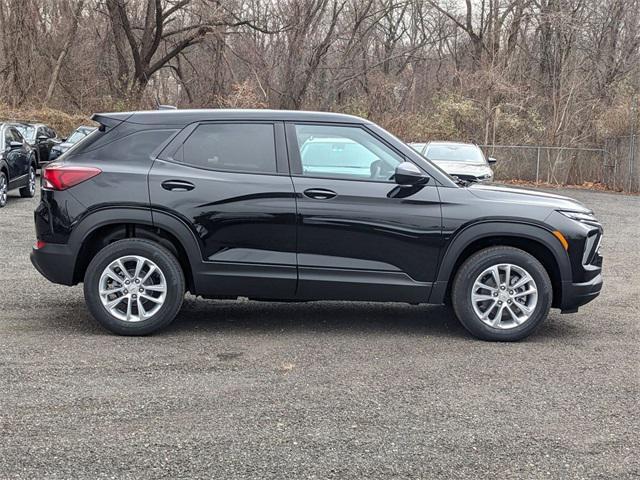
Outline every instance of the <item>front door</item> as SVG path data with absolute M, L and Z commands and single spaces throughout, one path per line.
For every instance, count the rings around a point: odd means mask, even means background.
M 170 156 L 155 161 L 149 175 L 150 197 L 152 208 L 161 209 L 178 216 L 191 228 L 199 243 L 202 257 L 201 272 L 195 272 L 198 294 L 210 296 L 246 296 L 256 298 L 289 298 L 294 296 L 297 279 L 295 244 L 295 202 L 292 182 L 287 170 L 283 125 L 278 122 L 212 122 L 191 126 L 192 130 L 183 132 L 169 145 Z
M 441 213 L 438 189 L 432 182 L 420 187 L 400 187 L 392 179 L 395 167 L 406 158 L 362 126 L 318 124 L 287 124 L 287 139 L 299 217 L 297 242 L 299 274 L 298 298 L 307 299 L 346 299 L 423 302 L 428 300 L 437 267 L 441 238 Z
M 29 166 L 28 156 L 24 140 L 19 132 L 14 127 L 8 127 L 5 131 L 5 159 L 9 169 L 10 188 L 21 186 L 26 183 L 27 176 L 29 172 Z M 18 142 L 23 144 L 23 148 L 11 148 L 11 142 Z

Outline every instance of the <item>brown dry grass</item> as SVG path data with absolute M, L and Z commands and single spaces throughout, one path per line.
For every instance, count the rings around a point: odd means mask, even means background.
M 43 123 L 49 125 L 62 136 L 67 136 L 80 125 L 96 125 L 90 119 L 90 115 L 78 114 L 71 114 L 58 110 L 45 107 L 35 108 L 22 108 L 18 109 L 12 108 L 7 105 L 0 103 L 0 122 L 5 121 L 12 121 L 16 122 L 21 121 L 32 123 Z

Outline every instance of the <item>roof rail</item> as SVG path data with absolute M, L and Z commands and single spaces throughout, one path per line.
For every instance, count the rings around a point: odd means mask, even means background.
M 177 107 L 172 105 L 166 105 L 158 104 L 157 106 L 157 110 L 177 110 Z

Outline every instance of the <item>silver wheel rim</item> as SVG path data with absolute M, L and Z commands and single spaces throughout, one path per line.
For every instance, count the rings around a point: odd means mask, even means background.
M 492 266 L 486 269 L 476 278 L 471 291 L 471 300 L 475 314 L 482 322 L 491 327 L 505 330 L 515 328 L 526 322 L 531 316 L 535 310 L 538 298 L 537 286 L 532 276 L 523 268 L 519 266 L 505 263 Z
M 6 178 L 4 175 L 0 175 L 0 205 L 4 205 L 6 203 L 7 199 L 7 185 Z
M 31 195 L 35 194 L 36 186 L 36 175 L 34 167 L 30 167 L 29 178 L 29 191 Z
M 131 255 L 121 257 L 112 262 L 104 269 L 98 284 L 100 298 L 103 305 L 108 312 L 117 319 L 127 322 L 139 322 L 149 319 L 160 310 L 166 299 L 167 287 L 165 276 L 160 268 L 153 262 L 142 256 Z

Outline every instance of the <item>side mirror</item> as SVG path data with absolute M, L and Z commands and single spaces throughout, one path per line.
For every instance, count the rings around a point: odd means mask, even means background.
M 427 184 L 430 179 L 431 178 L 421 171 L 417 166 L 410 162 L 403 162 L 397 166 L 395 170 L 394 179 L 397 184 L 403 186 L 414 186 Z
M 60 139 L 60 143 L 63 143 L 67 141 L 67 137 L 64 137 Z
M 493 157 L 490 157 L 487 159 L 489 164 L 495 164 L 497 161 L 497 159 Z
M 48 141 L 49 139 L 50 138 L 44 135 L 41 135 L 37 137 L 37 140 L 40 142 Z
M 11 141 L 9 145 L 10 150 L 13 150 L 18 149 L 23 147 L 23 143 L 18 141 Z

